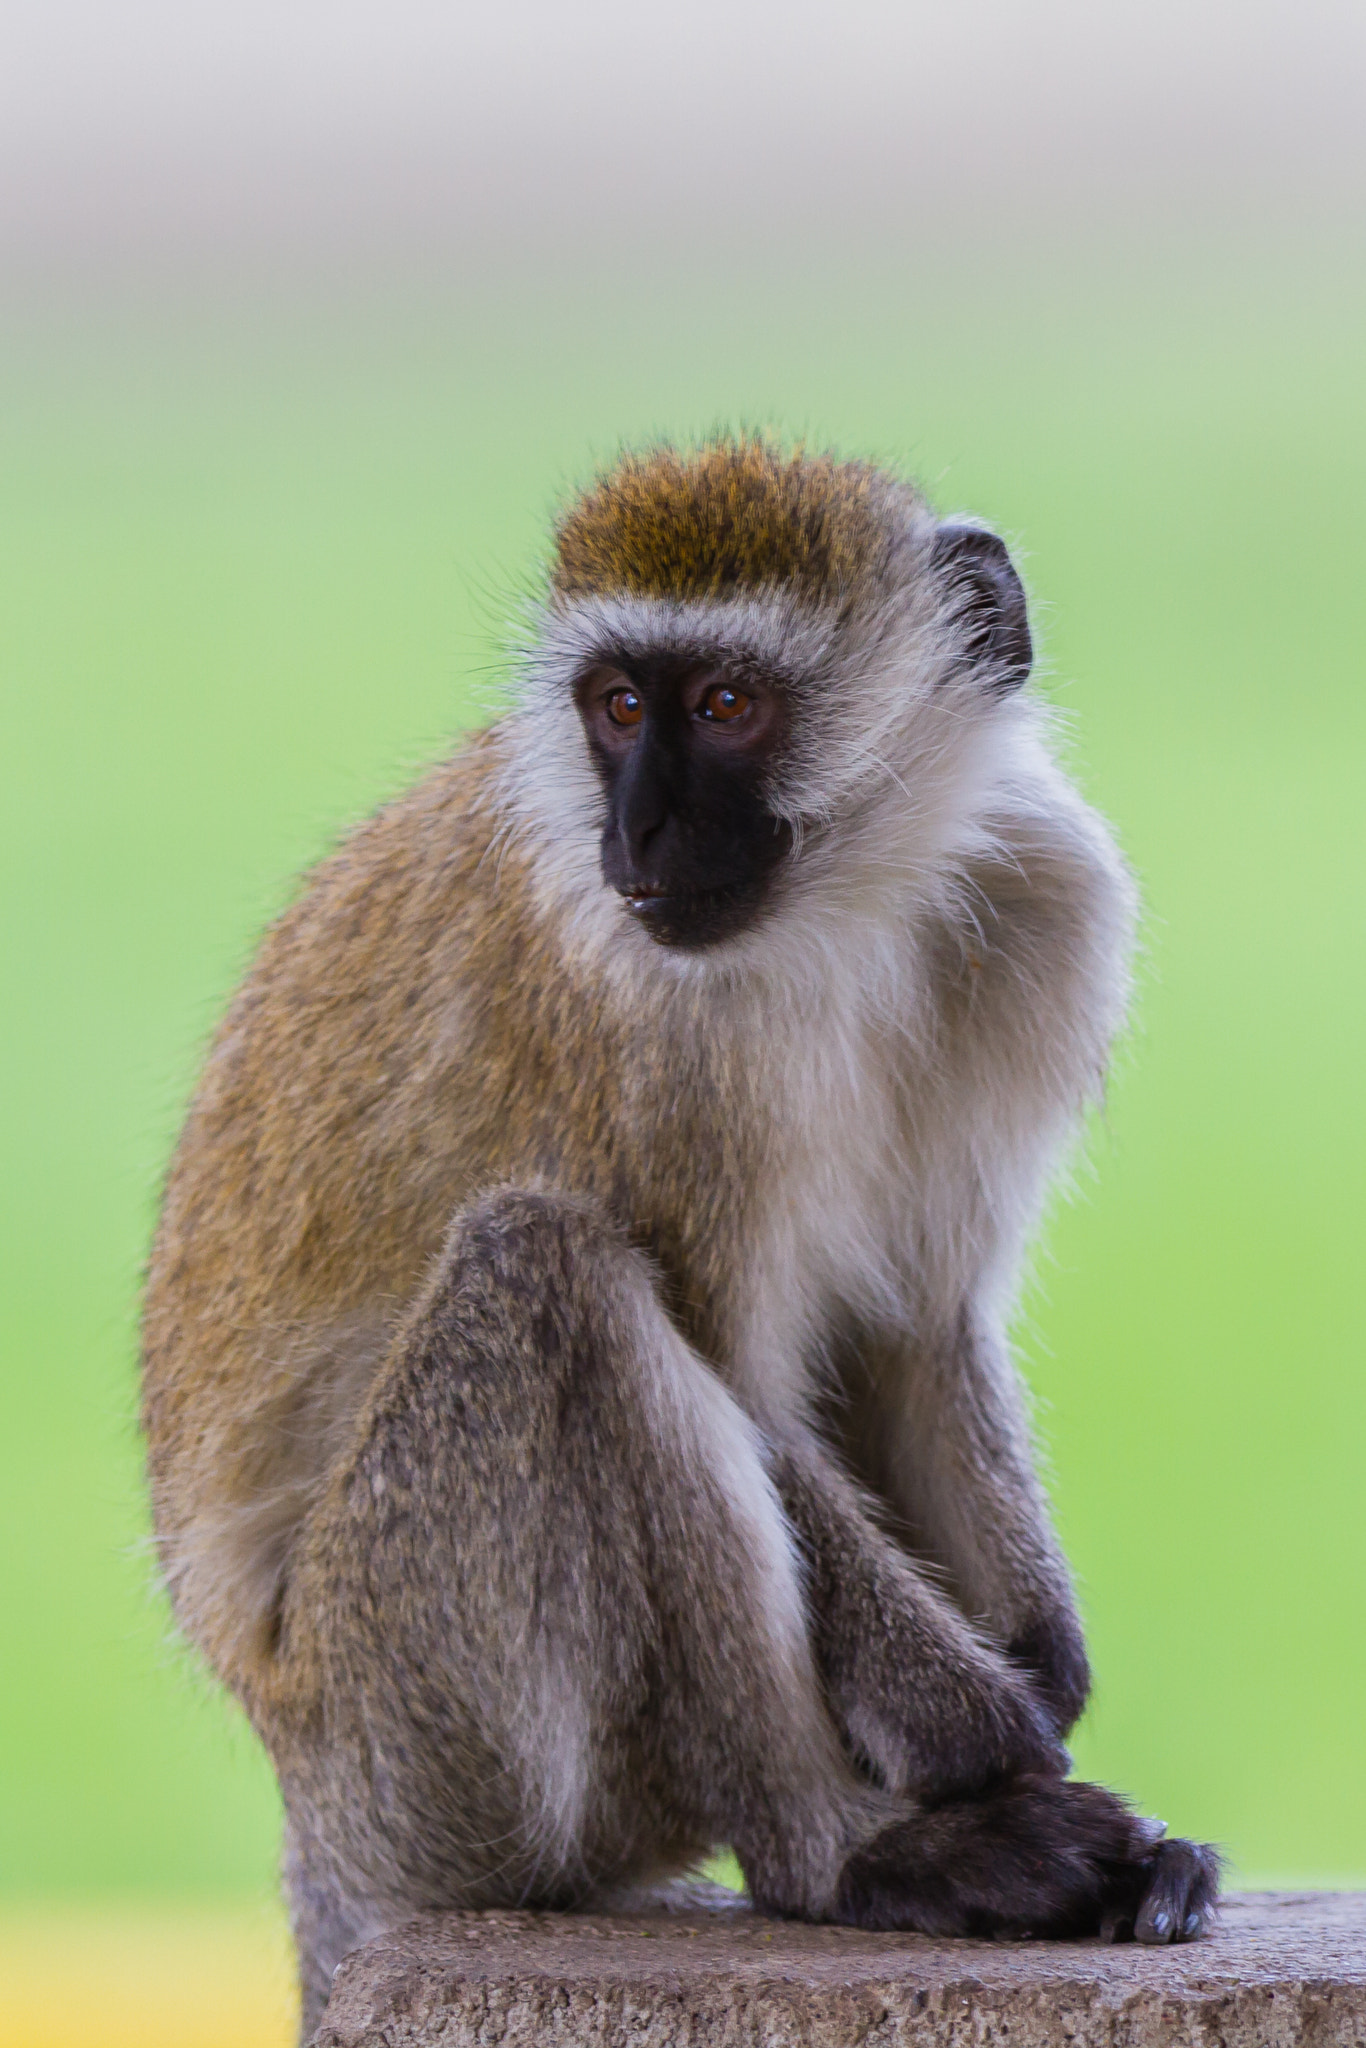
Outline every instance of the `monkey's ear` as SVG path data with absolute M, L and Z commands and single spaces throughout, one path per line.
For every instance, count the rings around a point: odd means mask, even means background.
M 970 665 L 988 672 L 989 688 L 1002 696 L 1024 684 L 1032 667 L 1033 651 L 1025 592 L 1004 543 L 992 532 L 975 526 L 949 521 L 938 526 L 932 549 L 931 568 L 952 596 L 954 615 L 959 624 Z

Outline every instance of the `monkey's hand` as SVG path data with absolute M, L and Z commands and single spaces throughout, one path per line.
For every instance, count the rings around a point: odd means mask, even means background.
M 1087 1935 L 1157 1944 L 1194 1939 L 1208 1928 L 1218 1889 L 1219 1858 L 1211 1846 L 1163 1838 L 1163 1824 L 1137 1817 L 1120 1798 L 1098 1785 L 1025 1774 L 977 1798 L 939 1802 L 883 1831 L 849 1859 L 842 1874 L 833 1918 L 868 1929 L 914 1931 L 938 1936 L 1071 1937 Z
M 810 1445 L 788 1448 L 776 1467 L 783 1498 L 809 1560 L 808 1599 L 813 1645 L 832 1710 L 853 1752 L 891 1790 L 929 1801 L 973 1794 L 1025 1772 L 1062 1778 L 1071 1766 L 1058 1729 L 1067 1704 L 1060 1705 L 1024 1647 L 1017 1658 L 1005 1656 L 981 1638 L 900 1547 L 876 1527 L 852 1484 Z M 1078 1630 L 1074 1653 L 1085 1664 Z M 1061 1627 L 1049 1641 L 1066 1641 Z M 1075 1666 L 1067 1677 L 1075 1691 Z
M 921 1624 L 912 1635 L 905 1613 L 893 1613 L 883 1636 L 844 1646 L 825 1638 L 821 1645 L 828 1695 L 855 1751 L 889 1789 L 929 1802 L 973 1796 L 1022 1773 L 1063 1779 L 1072 1761 L 1058 1736 L 1054 1717 L 1029 1680 L 969 1638 L 946 1645 L 930 1638 L 922 1616 L 911 1617 Z

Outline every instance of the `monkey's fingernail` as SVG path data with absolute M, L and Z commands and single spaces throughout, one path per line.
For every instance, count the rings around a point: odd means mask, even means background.
M 1183 1938 L 1191 1939 L 1200 1932 L 1203 1923 L 1201 1915 L 1193 1911 L 1187 1915 L 1182 1927 Z
M 1170 1930 L 1172 1922 L 1170 1914 L 1163 1909 L 1152 1916 L 1150 1924 L 1154 1932 L 1161 1937 L 1165 1936 Z

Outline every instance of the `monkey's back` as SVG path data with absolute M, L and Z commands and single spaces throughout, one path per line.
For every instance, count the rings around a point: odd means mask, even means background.
M 143 1415 L 159 1544 L 181 1621 L 231 1679 L 240 1675 L 242 1618 L 264 1601 L 262 1556 L 279 1552 L 382 1356 L 386 1336 L 439 1249 L 454 1209 L 474 1188 L 551 1165 L 555 1097 L 586 1070 L 573 1054 L 592 1019 L 546 1012 L 548 987 L 517 854 L 498 845 L 497 729 L 478 737 L 358 830 L 310 875 L 297 901 L 274 923 L 215 1037 L 171 1166 L 148 1270 L 143 1322 Z

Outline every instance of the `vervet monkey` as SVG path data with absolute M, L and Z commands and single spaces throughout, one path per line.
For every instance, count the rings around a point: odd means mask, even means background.
M 1101 1081 L 1126 998 L 1135 896 L 1110 836 L 1054 762 L 1045 712 L 1022 686 L 1033 658 L 1024 592 L 1001 541 L 971 522 L 940 523 L 916 490 L 877 469 L 740 439 L 626 457 L 566 510 L 513 708 L 353 834 L 272 928 L 215 1041 L 170 1174 L 145 1297 L 145 1421 L 159 1550 L 179 1621 L 243 1703 L 279 1771 L 307 2034 L 343 1952 L 422 1908 L 610 1905 L 731 1844 L 759 1909 L 885 1929 L 1190 1938 L 1207 1925 L 1218 1865 L 1094 1785 L 1069 1782 L 1063 1739 L 1087 1699 L 1089 1671 L 1068 1572 L 1047 1516 L 1005 1329 L 1021 1258 L 1052 1170 Z

